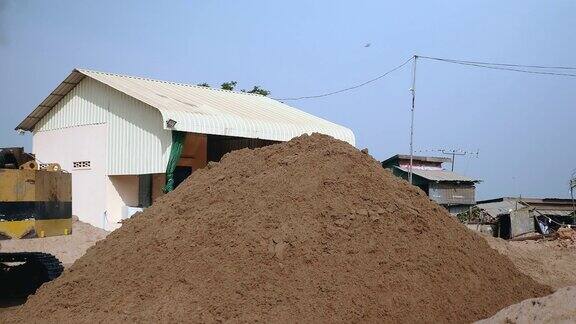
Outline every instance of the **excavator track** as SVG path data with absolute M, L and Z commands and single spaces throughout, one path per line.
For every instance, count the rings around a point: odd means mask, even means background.
M 0 280 L 3 284 L 0 287 L 0 296 L 5 297 L 26 297 L 34 293 L 44 283 L 55 279 L 63 273 L 64 268 L 59 260 L 54 256 L 50 254 L 39 252 L 27 252 L 5 253 L 0 253 Z

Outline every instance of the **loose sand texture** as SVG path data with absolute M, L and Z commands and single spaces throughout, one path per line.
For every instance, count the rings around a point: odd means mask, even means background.
M 576 243 L 570 239 L 541 240 L 511 241 L 507 241 L 497 238 L 489 237 L 485 237 L 489 245 L 502 254 L 510 258 L 519 271 L 529 276 L 538 282 L 552 287 L 556 289 L 567 286 L 576 285 Z
M 570 324 L 576 322 L 576 286 L 562 288 L 548 296 L 537 298 L 529 299 L 508 307 L 502 310 L 492 317 L 478 322 L 478 324 L 494 324 L 549 323 L 559 324 L 561 323 Z
M 75 220 L 72 227 L 72 234 L 64 236 L 57 236 L 42 238 L 35 238 L 15 240 L 0 240 L 0 252 L 42 252 L 49 253 L 57 257 L 63 263 L 65 267 L 68 267 L 84 254 L 86 250 L 100 240 L 105 238 L 108 232 L 83 222 Z
M 419 190 L 383 169 L 377 161 L 346 143 L 316 134 L 255 150 L 244 149 L 226 155 L 222 161 L 197 171 L 173 192 L 160 198 L 153 206 L 129 220 L 93 247 L 59 278 L 43 286 L 21 307 L 5 318 L 9 322 L 89 323 L 97 322 L 359 322 L 392 322 L 465 323 L 491 316 L 504 307 L 528 298 L 549 294 L 551 289 L 520 273 L 508 259 L 489 247 L 485 240 L 468 230 Z

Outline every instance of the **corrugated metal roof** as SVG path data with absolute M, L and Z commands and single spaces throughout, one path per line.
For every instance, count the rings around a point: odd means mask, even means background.
M 438 163 L 450 162 L 452 160 L 449 158 L 444 157 L 424 156 L 414 156 L 416 155 L 412 156 L 413 161 L 433 162 Z M 382 162 L 383 166 L 391 162 L 401 160 L 409 160 L 411 155 L 397 154 L 383 161 Z
M 356 140 L 351 130 L 289 106 L 280 102 L 264 96 L 197 86 L 81 69 L 75 69 L 58 88 L 54 91 L 23 121 L 18 125 L 17 129 L 32 130 L 37 122 L 41 118 L 67 93 L 86 76 L 90 77 L 151 106 L 159 110 L 164 121 L 164 128 L 169 118 L 177 122 L 173 129 L 190 132 L 251 138 L 285 141 L 305 133 L 317 132 L 329 135 L 354 145 Z
M 414 175 L 416 175 L 431 181 L 447 181 L 470 182 L 479 182 L 479 180 L 473 179 L 459 174 L 451 171 L 441 170 L 431 170 L 413 169 L 412 171 Z M 407 168 L 400 167 L 396 166 L 396 168 L 408 173 L 409 172 Z
M 24 130 L 31 131 L 38 122 L 67 94 L 79 83 L 84 79 L 85 75 L 77 70 L 73 70 L 68 77 L 42 101 L 33 112 L 28 115 L 16 128 L 16 130 Z
M 477 207 L 483 210 L 487 213 L 492 217 L 495 218 L 499 215 L 503 214 L 507 214 L 511 211 L 526 207 L 525 205 L 520 203 L 516 201 L 506 200 L 498 201 L 484 203 L 477 203 Z
M 549 216 L 570 216 L 573 212 L 570 210 L 560 210 L 550 209 L 546 209 L 534 208 L 541 214 L 543 214 Z
M 533 206 L 529 204 L 525 203 L 519 198 L 510 198 L 501 200 L 484 203 L 478 203 L 477 207 L 488 213 L 491 217 L 495 218 L 500 215 L 509 213 L 516 210 L 524 208 L 533 208 L 538 211 L 535 215 L 539 215 L 541 214 L 549 216 L 568 216 L 572 214 L 572 210 L 562 209 L 556 209 L 548 207 L 541 208 Z

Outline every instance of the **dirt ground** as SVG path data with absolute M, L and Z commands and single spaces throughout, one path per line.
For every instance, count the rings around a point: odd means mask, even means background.
M 63 264 L 68 269 L 77 259 L 84 255 L 87 249 L 92 246 L 98 241 L 103 239 L 107 236 L 108 232 L 83 222 L 75 220 L 73 224 L 73 231 L 71 235 L 65 236 L 48 237 L 42 239 L 36 238 L 16 240 L 0 240 L 0 252 L 18 252 L 22 251 L 33 252 L 43 252 L 55 255 Z M 25 302 L 25 299 L 13 299 L 5 300 L 0 297 L 0 318 L 3 313 L 15 308 L 19 305 Z
M 489 245 L 497 251 L 511 259 L 515 266 L 522 272 L 528 275 L 538 282 L 552 287 L 556 289 L 572 285 L 576 285 L 576 243 L 571 240 L 560 239 L 544 241 L 546 240 L 507 241 L 497 238 L 489 237 L 485 237 Z
M 502 310 L 492 317 L 475 323 L 480 324 L 490 324 L 533 323 L 574 323 L 576 320 L 576 285 L 559 289 L 554 293 L 545 297 L 529 299 L 517 304 L 508 307 Z
M 528 299 L 519 303 L 506 307 L 493 316 L 477 323 L 496 323 L 500 324 L 519 323 L 576 323 L 576 252 L 575 231 L 565 229 L 558 239 L 551 239 L 516 241 L 507 241 L 496 238 L 484 236 L 490 246 L 509 258 L 520 271 L 540 283 L 548 285 L 556 289 L 555 293 L 544 297 Z
M 105 238 L 108 232 L 81 221 L 74 221 L 73 225 L 72 234 L 67 236 L 58 236 L 43 238 L 42 239 L 36 238 L 16 240 L 0 240 L 0 252 L 18 252 L 22 251 L 31 252 L 46 252 L 54 255 L 62 262 L 65 267 L 69 267 L 72 263 L 83 255 L 89 247 L 93 246 L 96 242 Z

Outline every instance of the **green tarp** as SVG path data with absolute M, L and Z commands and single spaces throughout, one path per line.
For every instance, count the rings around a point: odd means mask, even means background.
M 181 155 L 184 143 L 186 132 L 176 131 L 172 131 L 172 145 L 166 171 L 166 183 L 162 190 L 166 193 L 175 190 L 174 181 L 174 172 Z

